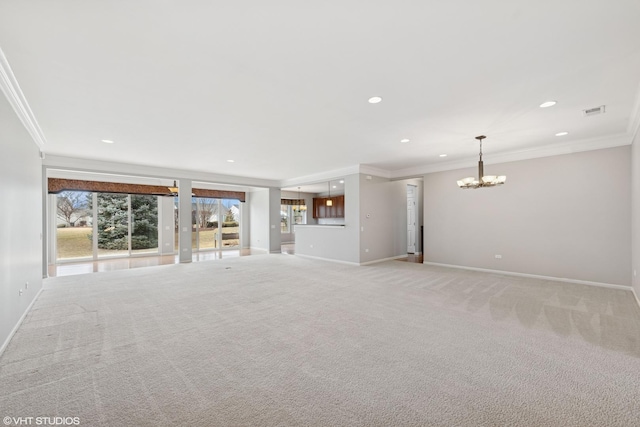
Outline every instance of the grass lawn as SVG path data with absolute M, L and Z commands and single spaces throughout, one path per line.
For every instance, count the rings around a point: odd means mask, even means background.
M 59 259 L 71 258 L 88 257 L 92 257 L 92 241 L 88 238 L 92 233 L 92 227 L 68 227 L 66 228 L 57 228 L 57 255 Z
M 57 253 L 58 259 L 66 259 L 86 257 L 92 257 L 92 243 L 88 236 L 92 233 L 92 227 L 68 227 L 57 229 Z M 200 230 L 200 249 L 217 248 L 215 240 L 218 229 L 209 228 Z M 223 247 L 230 247 L 239 246 L 239 239 L 225 239 L 225 234 L 239 233 L 239 227 L 223 227 Z M 98 249 L 98 256 L 109 255 L 128 255 L 128 250 L 112 250 Z M 157 252 L 157 248 L 152 248 L 143 250 L 131 251 L 134 253 L 153 252 Z M 195 250 L 196 242 L 196 235 L 194 231 L 192 234 L 192 246 Z
M 218 248 L 217 244 L 215 241 L 218 228 L 211 228 L 207 229 L 202 229 L 199 231 L 200 235 L 200 249 L 205 249 Z M 225 239 L 225 235 L 228 234 L 239 233 L 239 227 L 224 227 L 223 239 L 222 243 L 223 247 L 236 247 L 240 245 L 239 239 Z M 196 249 L 196 232 L 192 230 L 192 249 Z M 174 248 L 177 252 L 179 249 L 178 233 L 175 233 Z

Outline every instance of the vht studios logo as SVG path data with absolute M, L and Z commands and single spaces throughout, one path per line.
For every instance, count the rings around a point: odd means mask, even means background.
M 3 423 L 8 426 L 13 425 L 17 426 L 24 425 L 58 426 L 71 425 L 80 425 L 80 421 L 79 417 L 11 417 L 7 416 L 3 418 Z

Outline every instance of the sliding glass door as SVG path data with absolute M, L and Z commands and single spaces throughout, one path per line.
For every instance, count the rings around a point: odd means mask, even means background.
M 63 192 L 55 196 L 55 234 L 52 230 L 51 238 L 55 240 L 55 256 L 51 256 L 57 261 L 68 261 L 78 259 L 99 259 L 160 253 L 159 241 L 163 232 L 174 234 L 175 246 L 174 250 L 178 251 L 179 229 L 179 209 L 177 197 L 172 201 L 161 199 L 157 196 L 110 193 Z M 192 228 L 192 248 L 196 251 L 231 249 L 240 248 L 241 212 L 239 199 L 193 197 L 191 212 L 184 213 L 191 216 Z M 173 218 L 164 218 L 160 227 L 159 202 L 167 202 L 173 205 Z
M 142 254 L 159 254 L 158 196 L 146 195 L 134 195 L 110 193 L 96 193 L 65 191 L 55 196 L 56 227 L 55 238 L 56 261 L 67 261 L 79 259 L 96 259 L 110 257 L 118 257 Z
M 240 247 L 240 202 L 235 199 L 224 199 L 197 197 L 192 197 L 192 248 L 197 251 L 203 250 L 222 249 L 232 249 Z

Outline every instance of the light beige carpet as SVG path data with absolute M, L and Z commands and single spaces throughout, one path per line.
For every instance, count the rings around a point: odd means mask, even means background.
M 365 267 L 346 266 L 287 255 L 267 255 L 48 279 L 40 297 L 0 360 L 0 417 L 79 417 L 80 425 L 141 426 L 296 426 L 638 426 L 640 421 L 640 312 L 631 293 L 625 291 L 462 271 L 393 261 Z

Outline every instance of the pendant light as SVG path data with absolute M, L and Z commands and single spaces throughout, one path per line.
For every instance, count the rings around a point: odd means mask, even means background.
M 483 135 L 475 137 L 480 143 L 480 149 L 478 167 L 478 178 L 468 177 L 457 181 L 458 186 L 463 189 L 487 187 L 491 187 L 504 184 L 506 180 L 506 176 L 502 175 L 501 176 L 485 175 L 484 176 L 482 156 L 482 140 L 487 137 Z
M 331 187 L 331 183 L 329 180 L 328 185 L 329 196 L 328 199 L 326 201 L 326 206 L 327 206 L 331 207 L 333 204 L 333 200 L 332 202 L 330 191 Z

